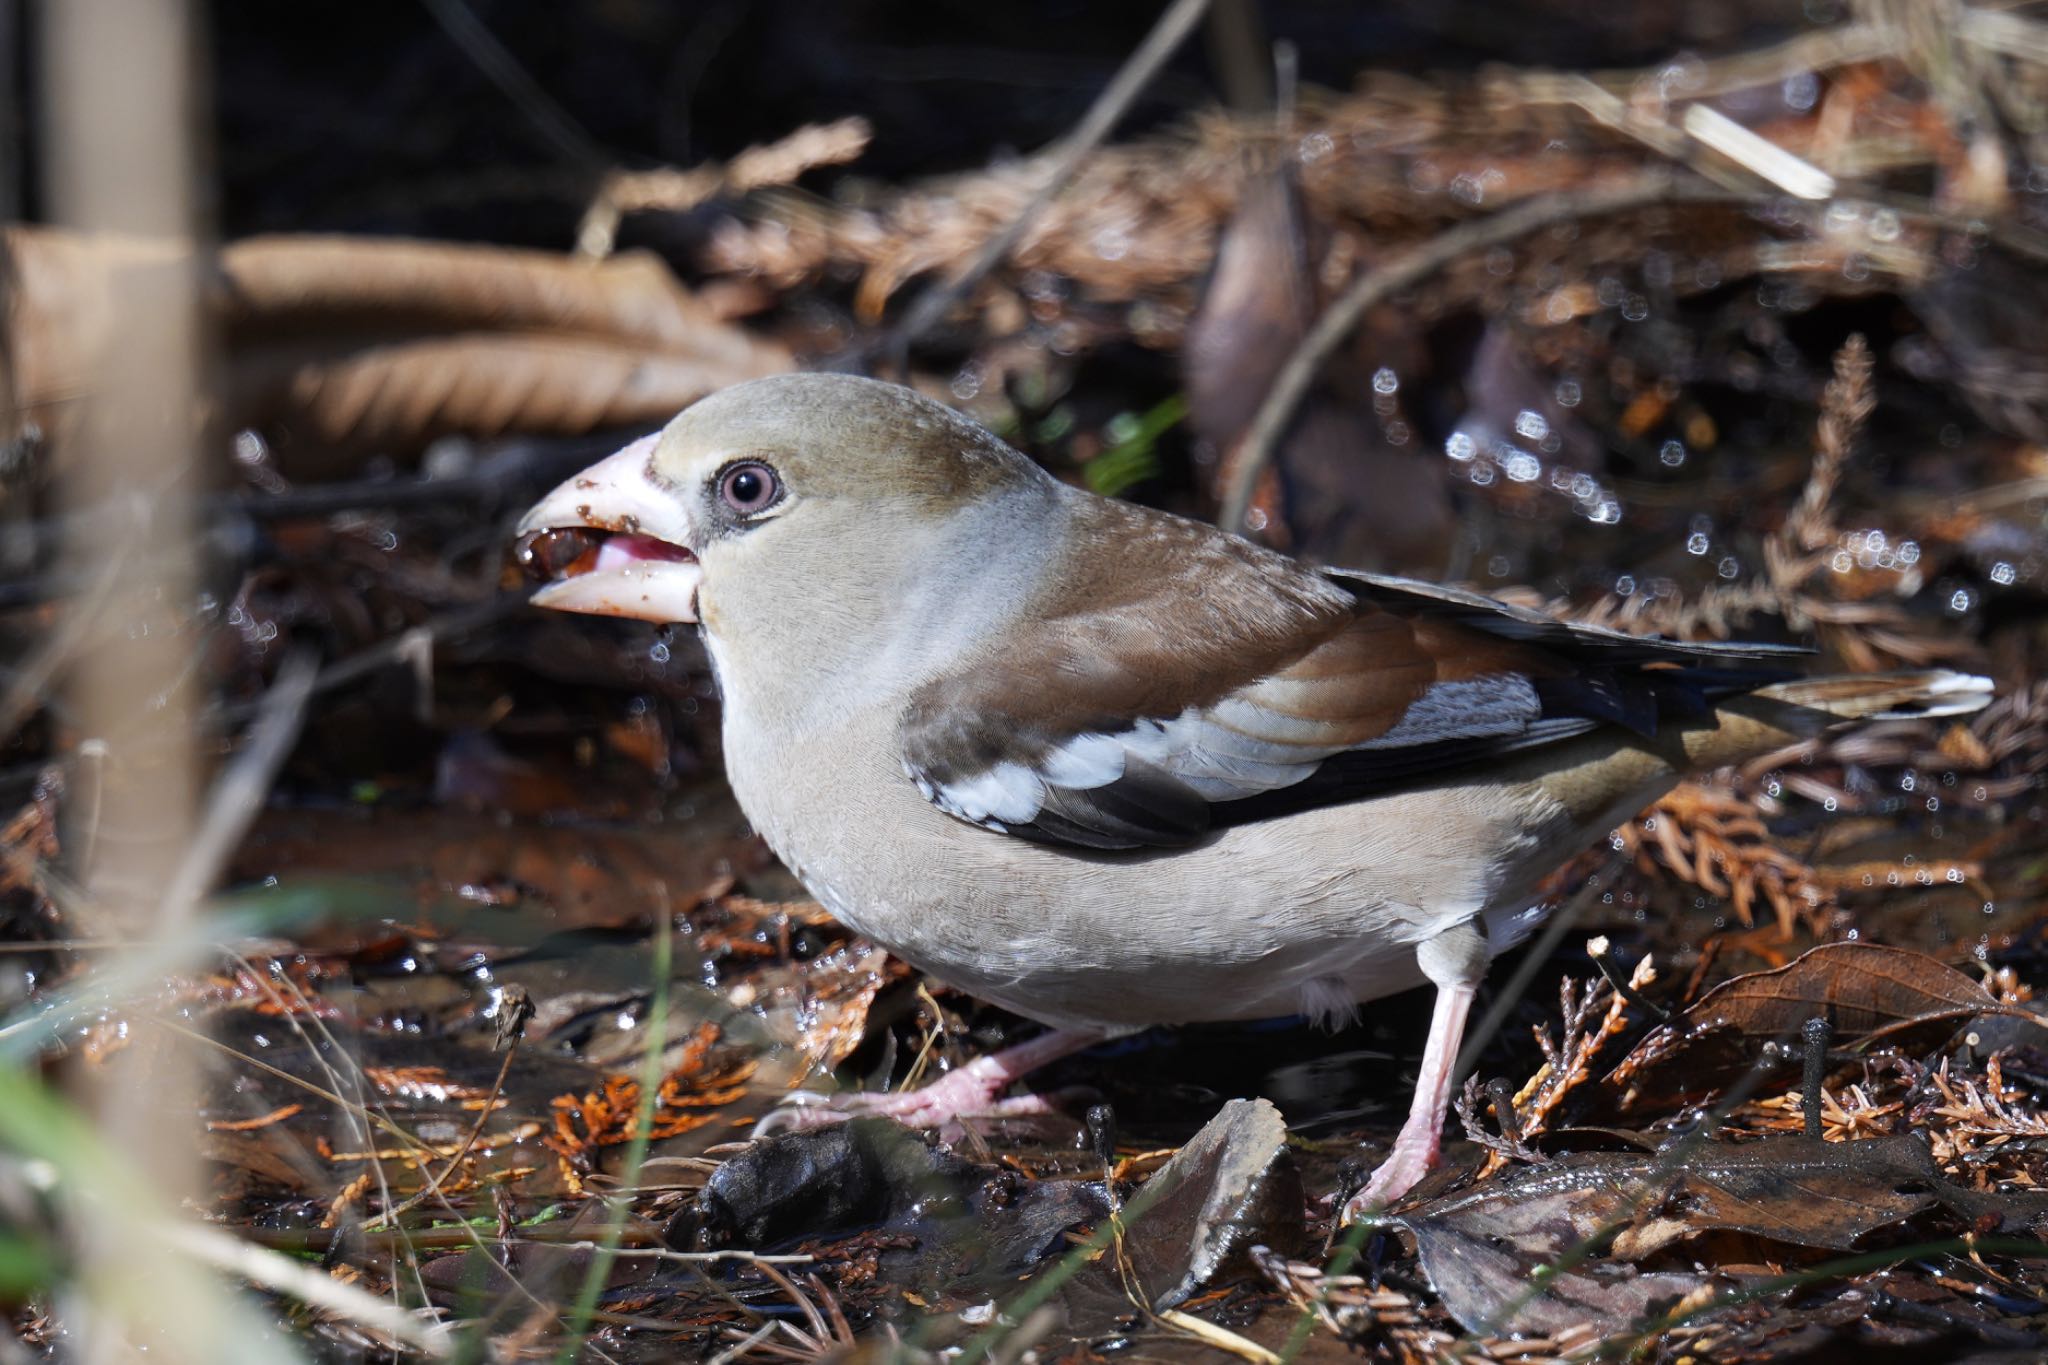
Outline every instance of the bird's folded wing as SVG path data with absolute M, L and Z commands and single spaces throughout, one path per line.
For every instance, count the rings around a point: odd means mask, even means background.
M 1342 573 L 1320 575 L 1187 526 L 1182 543 L 1136 580 L 1149 586 L 1118 592 L 1107 579 L 1076 585 L 1022 626 L 916 694 L 902 721 L 904 769 L 923 794 L 946 813 L 999 832 L 1097 850 L 1163 847 L 1194 843 L 1214 828 L 1390 790 L 1493 755 L 1568 738 L 1609 722 L 1650 733 L 1661 715 L 1704 712 L 1704 700 L 1786 675 L 1782 668 L 1711 670 L 1700 666 L 1771 655 L 1770 647 L 1689 645 L 1576 626 L 1467 592 L 1399 579 Z
M 1609 722 L 1650 733 L 1661 714 L 1702 710 L 1701 697 L 1755 685 L 1784 672 L 1708 673 L 1697 666 L 1759 651 L 1654 641 L 1566 623 L 1473 594 L 1397 578 L 1319 572 L 1193 523 L 1148 517 L 1100 503 L 1102 524 L 1084 528 L 1067 573 L 1024 620 L 914 695 L 901 721 L 903 767 L 927 799 L 954 817 L 1005 833 L 1099 850 L 1173 846 L 1197 841 L 1213 828 L 1380 792 L 1507 751 L 1560 740 Z

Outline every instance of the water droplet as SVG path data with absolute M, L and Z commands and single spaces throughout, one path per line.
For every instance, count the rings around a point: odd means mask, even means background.
M 1678 468 L 1684 464 L 1688 453 L 1684 444 L 1677 439 L 1664 441 L 1659 451 L 1659 462 L 1667 468 Z
M 1554 389 L 1554 396 L 1559 405 L 1568 408 L 1577 406 L 1582 398 L 1581 386 L 1576 380 L 1560 380 Z
M 1549 432 L 1549 425 L 1543 416 L 1534 410 L 1524 409 L 1517 414 L 1514 425 L 1517 435 L 1531 441 L 1541 441 Z
M 1372 388 L 1377 394 L 1388 395 L 1396 393 L 1399 387 L 1399 379 L 1395 371 L 1388 367 L 1381 367 L 1375 371 L 1371 381 Z
M 2017 576 L 2017 570 L 2010 562 L 2000 561 L 1993 565 L 1989 575 L 1993 583 L 2003 586 L 2010 586 L 2016 582 Z
M 1447 439 L 1445 445 L 1445 452 L 1448 458 L 1461 462 L 1469 462 L 1474 459 L 1477 452 L 1476 442 L 1470 434 L 1461 430 L 1452 433 Z
M 1695 531 L 1688 538 L 1686 542 L 1686 550 L 1691 554 L 1697 556 L 1704 556 L 1711 547 L 1711 541 L 1709 536 L 1703 532 Z

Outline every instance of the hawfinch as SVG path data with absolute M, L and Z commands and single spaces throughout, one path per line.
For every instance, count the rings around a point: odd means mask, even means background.
M 1627 637 L 1418 581 L 1313 568 L 1203 524 L 1090 494 L 1060 482 L 963 416 L 904 388 L 845 375 L 798 374 L 743 383 L 712 396 L 553 491 L 523 518 L 525 558 L 555 578 L 533 600 L 555 609 L 699 626 L 722 693 L 724 761 L 740 805 L 773 850 L 835 917 L 927 973 L 1051 1030 L 913 1092 L 837 1104 L 931 1125 L 966 1113 L 1016 1112 L 1035 1101 L 1000 1098 L 1022 1073 L 1104 1038 L 1161 1024 L 1305 1014 L 1331 1020 L 1427 980 L 1437 994 L 1410 1117 L 1347 1218 L 1403 1194 L 1433 1163 L 1466 1017 L 1491 954 L 1526 932 L 1539 880 L 1695 769 L 1739 761 L 1857 716 L 1961 714 L 1986 702 L 1986 680 L 1944 672 L 1791 680 L 1781 650 Z

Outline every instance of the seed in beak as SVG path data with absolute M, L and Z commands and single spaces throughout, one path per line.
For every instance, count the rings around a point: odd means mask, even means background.
M 516 558 L 528 577 L 537 581 L 549 581 L 591 568 L 605 537 L 603 532 L 582 528 L 556 528 L 533 532 L 521 539 L 516 546 Z M 592 563 L 582 563 L 588 557 Z

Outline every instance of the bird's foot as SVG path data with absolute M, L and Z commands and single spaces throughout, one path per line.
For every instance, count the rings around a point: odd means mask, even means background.
M 937 1129 L 942 1137 L 951 1140 L 964 1134 L 963 1120 L 971 1118 L 1004 1118 L 1056 1112 L 1054 1101 L 1039 1094 L 1005 1097 L 1010 1086 L 1029 1071 L 1095 1042 L 1093 1035 L 1055 1031 L 971 1062 L 918 1089 L 898 1092 L 794 1092 L 755 1125 L 752 1136 L 815 1129 L 862 1116 L 889 1117 L 914 1127 Z
M 778 1132 L 815 1130 L 857 1117 L 887 1117 L 917 1128 L 934 1129 L 947 1141 L 963 1136 L 967 1119 L 1003 1118 L 1054 1112 L 1052 1102 L 1042 1095 L 1000 1096 L 1007 1083 L 992 1086 L 969 1074 L 970 1068 L 962 1068 L 935 1082 L 914 1090 L 894 1092 L 836 1092 L 795 1091 L 755 1125 L 752 1136 L 759 1137 Z
M 1378 1214 L 1416 1185 L 1435 1165 L 1440 1148 L 1435 1131 L 1414 1135 L 1404 1128 L 1387 1156 L 1375 1170 L 1365 1185 L 1346 1202 L 1339 1215 L 1338 1226 L 1343 1227 Z

